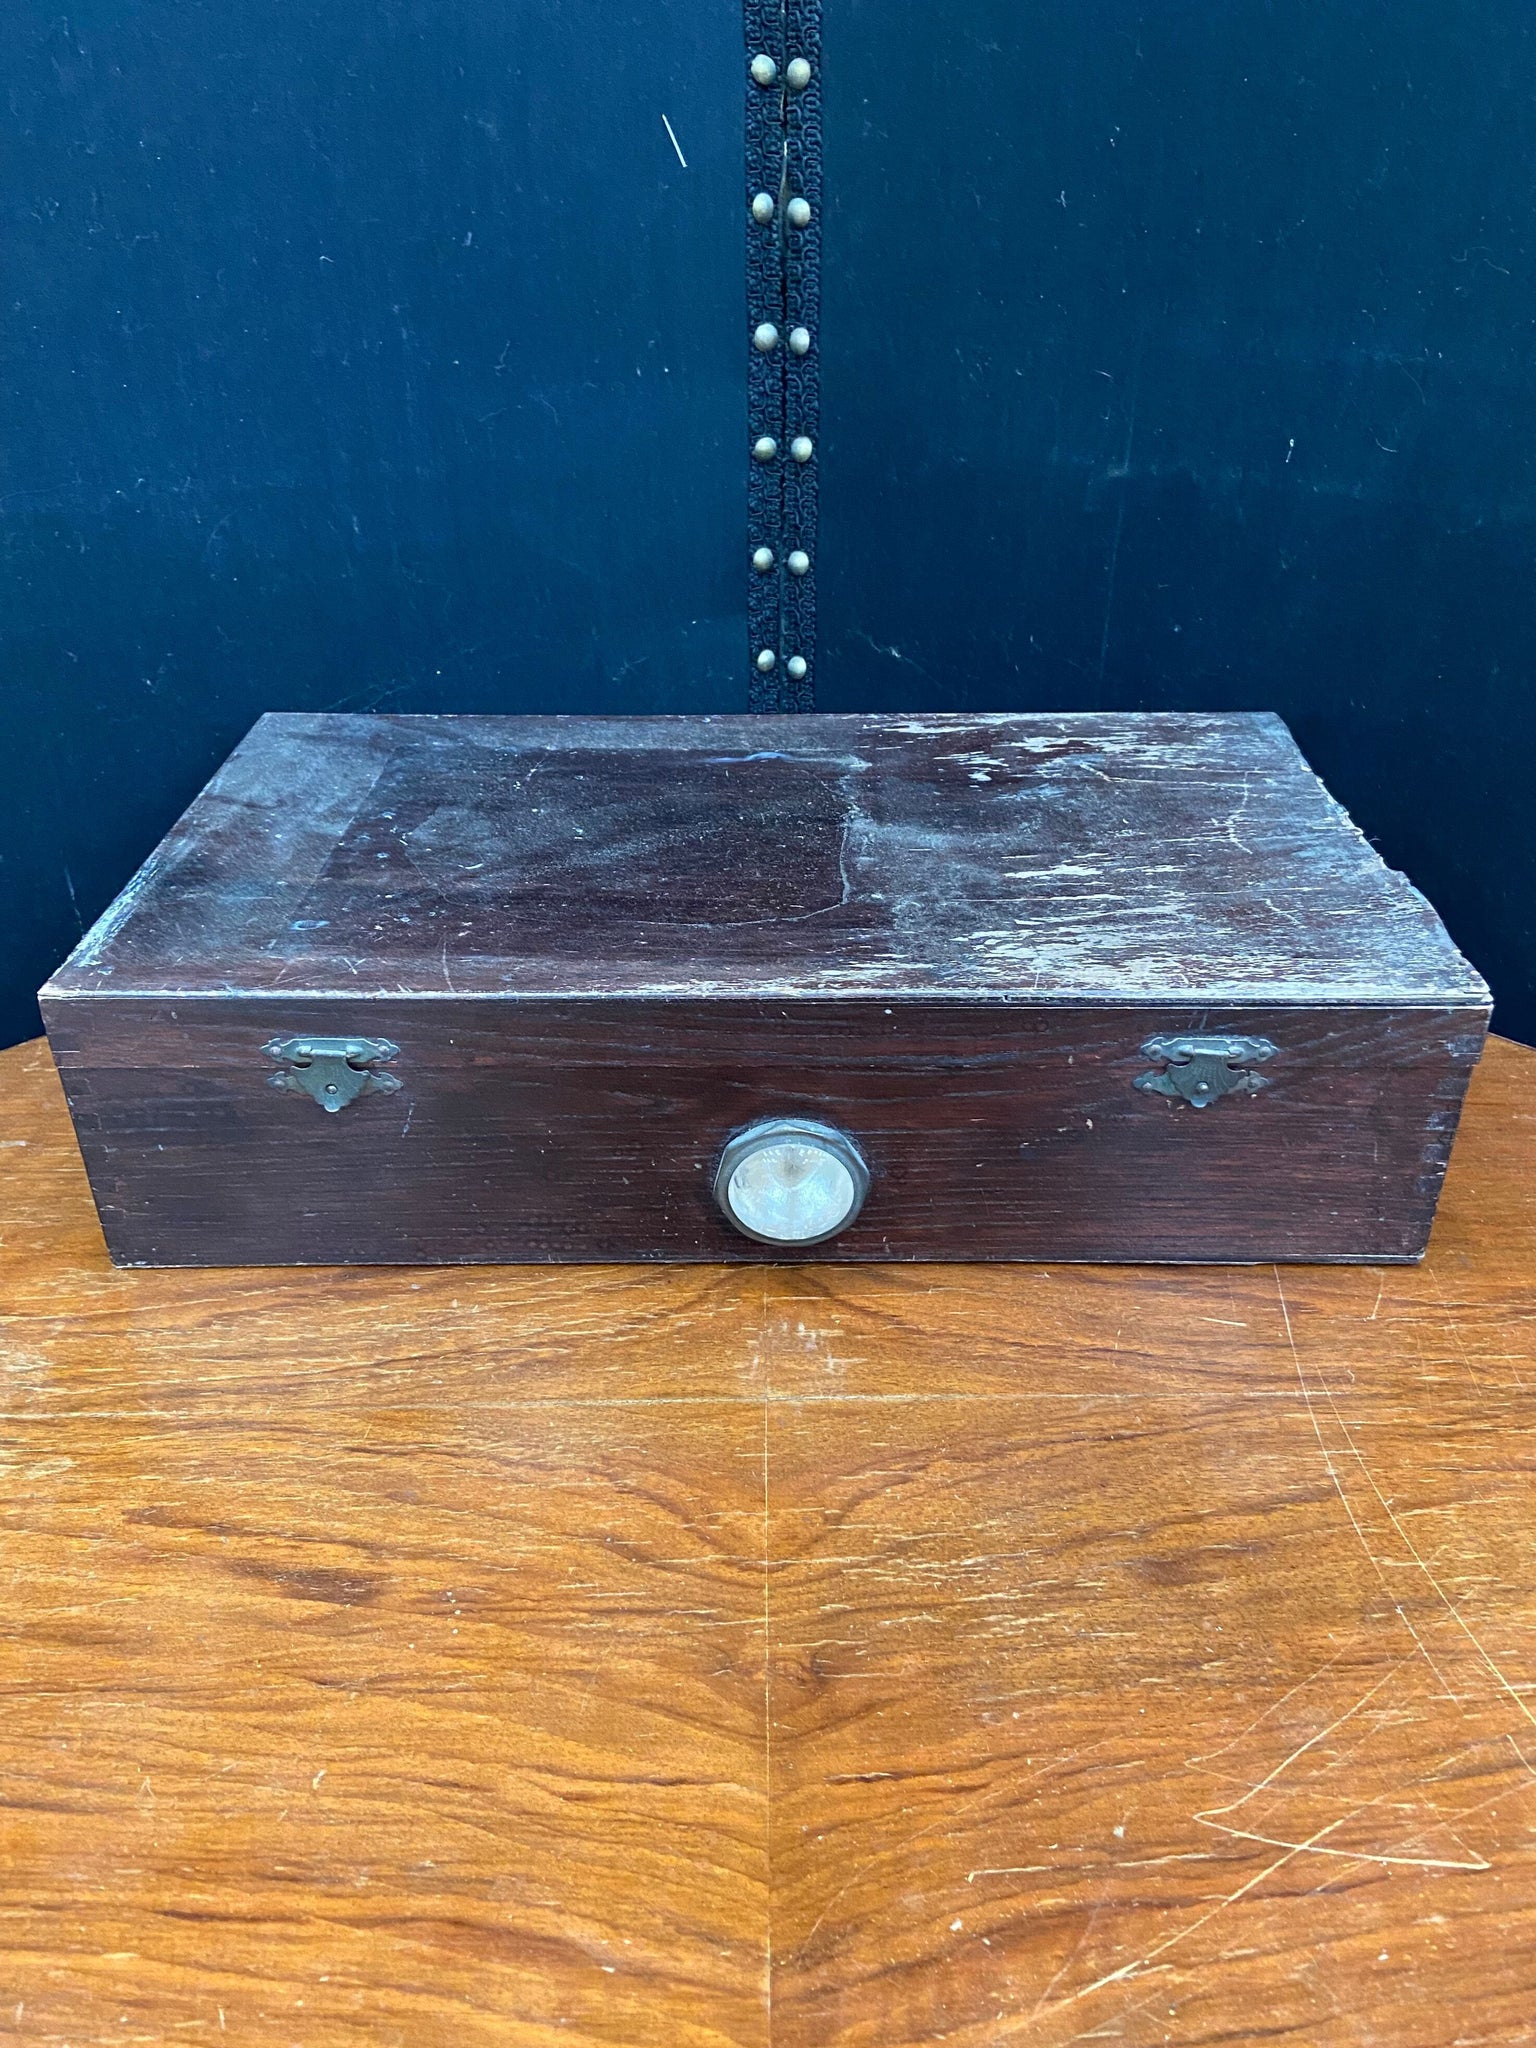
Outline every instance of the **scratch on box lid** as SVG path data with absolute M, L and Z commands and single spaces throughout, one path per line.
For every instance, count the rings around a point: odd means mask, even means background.
M 1043 1002 L 1143 1000 L 1487 1004 L 1487 992 L 1421 895 L 1383 862 L 1306 765 L 1284 725 L 1271 714 L 1032 714 L 548 720 L 294 714 L 263 718 L 49 985 L 48 994 L 296 994 L 334 989 L 341 973 L 360 992 L 459 997 L 966 997 Z

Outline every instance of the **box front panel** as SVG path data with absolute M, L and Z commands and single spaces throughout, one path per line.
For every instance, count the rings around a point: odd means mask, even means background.
M 182 1264 L 861 1260 L 1404 1260 L 1422 1252 L 1465 1087 L 1487 1024 L 1480 1009 L 1188 1009 L 854 1002 L 635 1004 L 336 998 L 324 1000 L 53 998 L 46 1018 L 112 1253 L 121 1264 Z M 743 1237 L 720 1213 L 711 1190 L 723 1146 L 757 1118 L 809 1117 L 847 1133 L 868 1162 L 870 1191 L 858 1218 L 830 1242 L 788 1250 Z M 272 1083 L 288 1070 L 269 1047 L 317 1037 L 387 1042 L 386 1080 L 327 1112 L 318 1093 Z M 1272 1051 L 1192 1070 L 1179 1042 L 1216 1036 L 1270 1045 Z M 1194 1071 L 1218 1076 L 1202 1097 Z

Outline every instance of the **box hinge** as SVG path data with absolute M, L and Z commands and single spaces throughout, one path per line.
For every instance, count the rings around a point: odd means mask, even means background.
M 378 1064 L 397 1057 L 399 1048 L 389 1040 L 365 1038 L 301 1037 L 271 1040 L 262 1048 L 266 1055 L 282 1064 L 269 1078 L 271 1086 L 310 1097 L 328 1112 L 336 1112 L 368 1092 L 396 1092 L 402 1084 L 395 1076 L 378 1070 Z
M 1141 1046 L 1144 1056 L 1166 1062 L 1165 1067 L 1136 1076 L 1135 1087 L 1181 1101 L 1198 1110 L 1231 1093 L 1255 1093 L 1268 1084 L 1264 1077 L 1248 1070 L 1276 1055 L 1277 1047 L 1267 1039 L 1250 1036 L 1153 1036 Z

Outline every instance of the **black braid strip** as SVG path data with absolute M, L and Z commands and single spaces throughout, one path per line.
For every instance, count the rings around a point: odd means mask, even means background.
M 819 450 L 819 275 L 821 236 L 821 0 L 743 0 L 747 71 L 746 131 L 749 550 L 768 549 L 773 563 L 767 572 L 748 567 L 749 707 L 755 711 L 809 711 L 813 706 L 816 608 L 814 591 Z M 797 91 L 787 81 L 788 65 L 799 58 L 810 66 L 810 82 Z M 767 87 L 751 77 L 752 60 L 766 55 L 776 68 Z M 777 330 L 776 346 L 760 351 L 753 336 L 765 324 Z M 787 209 L 797 199 L 811 206 L 807 223 L 794 226 Z M 760 222 L 751 211 L 760 193 L 772 199 L 772 218 Z M 797 327 L 811 335 L 808 353 L 797 355 L 788 344 Z M 790 574 L 787 560 L 799 550 L 811 563 L 805 575 Z M 751 449 L 765 437 L 776 445 L 771 460 L 755 460 Z M 802 437 L 813 445 L 808 461 L 796 462 L 792 446 Z M 802 678 L 789 673 L 795 659 L 807 665 Z M 768 670 L 757 666 L 765 651 L 774 657 Z
M 748 556 L 765 547 L 772 553 L 772 567 L 764 573 L 748 562 L 748 618 L 749 708 L 754 711 L 782 711 L 786 676 L 781 657 L 784 568 L 783 476 L 789 460 L 785 441 L 783 343 L 766 354 L 754 346 L 753 335 L 760 324 L 769 323 L 782 332 L 784 301 L 782 245 L 784 11 L 783 0 L 745 0 L 746 74 L 746 123 L 747 290 L 745 344 L 748 358 Z M 763 54 L 773 59 L 779 82 L 766 89 L 752 78 L 752 60 Z M 766 192 L 774 206 L 768 221 L 754 219 L 752 201 Z M 752 449 L 763 436 L 775 442 L 777 453 L 768 461 L 757 460 Z M 764 673 L 757 660 L 765 650 L 774 656 L 774 666 Z
M 812 564 L 804 575 L 786 574 L 783 622 L 785 662 L 797 655 L 807 663 L 807 674 L 798 683 L 786 677 L 796 710 L 813 708 L 816 649 L 816 573 L 818 476 L 821 459 L 819 415 L 819 293 L 822 229 L 822 163 L 821 0 L 787 0 L 788 55 L 811 63 L 811 81 L 801 92 L 786 95 L 786 156 L 789 195 L 802 197 L 812 209 L 806 226 L 785 228 L 785 418 L 788 443 L 802 436 L 810 440 L 814 451 L 806 463 L 789 462 L 785 476 L 784 549 L 804 551 Z M 810 351 L 802 357 L 788 349 L 788 335 L 801 326 L 810 334 Z

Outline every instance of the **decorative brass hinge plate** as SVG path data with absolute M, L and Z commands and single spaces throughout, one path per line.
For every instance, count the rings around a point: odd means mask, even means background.
M 396 1092 L 402 1085 L 395 1076 L 377 1070 L 376 1064 L 396 1058 L 399 1047 L 384 1039 L 304 1037 L 270 1040 L 262 1050 L 282 1066 L 268 1078 L 273 1087 L 309 1096 L 327 1112 L 337 1112 L 368 1092 Z
M 1136 1076 L 1135 1087 L 1185 1102 L 1198 1110 L 1231 1093 L 1254 1094 L 1267 1085 L 1265 1078 L 1248 1070 L 1276 1055 L 1278 1048 L 1264 1037 L 1192 1036 L 1153 1036 L 1141 1048 L 1146 1057 L 1166 1062 L 1165 1067 Z

